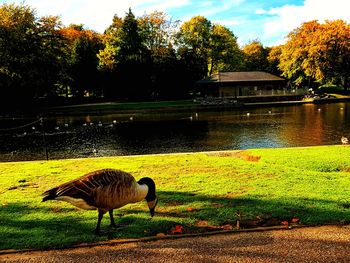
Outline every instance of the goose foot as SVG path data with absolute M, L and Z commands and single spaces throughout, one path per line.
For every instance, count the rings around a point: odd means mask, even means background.
M 95 229 L 94 232 L 96 236 L 101 236 L 109 234 L 109 233 L 110 232 L 106 231 Z
M 112 223 L 111 222 L 110 227 L 116 228 L 120 228 L 125 227 L 129 225 L 128 223 L 121 223 L 115 224 L 117 223 Z

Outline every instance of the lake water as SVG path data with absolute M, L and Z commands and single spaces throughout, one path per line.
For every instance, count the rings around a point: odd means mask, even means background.
M 46 150 L 49 159 L 90 157 L 95 156 L 129 155 L 144 154 L 243 149 L 254 148 L 289 147 L 339 144 L 342 136 L 350 137 L 350 102 L 326 104 L 308 104 L 289 106 L 267 107 L 252 109 L 241 109 L 194 111 L 165 113 L 138 113 L 78 116 L 65 116 L 44 118 L 44 134 L 40 123 L 35 119 L 9 119 L 1 118 L 0 123 L 0 161 L 10 161 L 46 159 Z

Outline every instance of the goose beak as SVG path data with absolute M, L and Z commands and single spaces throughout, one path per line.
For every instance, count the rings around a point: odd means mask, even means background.
M 153 217 L 155 213 L 155 208 L 158 202 L 158 201 L 157 197 L 155 200 L 148 202 L 148 205 L 150 212 L 151 217 Z

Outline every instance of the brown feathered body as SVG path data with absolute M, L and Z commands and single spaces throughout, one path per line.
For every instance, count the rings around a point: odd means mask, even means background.
M 134 203 L 144 200 L 148 192 L 148 186 L 144 184 L 143 185 L 139 185 L 131 174 L 123 171 L 111 169 L 106 169 L 102 170 L 96 171 L 87 174 L 79 178 L 56 187 L 45 192 L 44 195 L 43 201 L 50 200 L 59 200 L 68 202 L 77 207 L 88 210 L 97 209 L 103 212 L 106 212 L 123 206 L 129 203 Z

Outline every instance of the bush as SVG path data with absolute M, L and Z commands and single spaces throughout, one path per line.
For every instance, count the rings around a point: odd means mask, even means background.
M 328 84 L 324 85 L 323 85 L 318 88 L 318 92 L 323 93 L 340 93 L 344 91 L 344 89 L 343 88 L 336 85 Z

